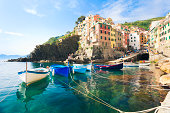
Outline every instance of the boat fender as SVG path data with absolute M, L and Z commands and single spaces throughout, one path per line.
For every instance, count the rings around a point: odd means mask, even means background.
M 52 76 L 54 76 L 54 69 L 52 69 Z

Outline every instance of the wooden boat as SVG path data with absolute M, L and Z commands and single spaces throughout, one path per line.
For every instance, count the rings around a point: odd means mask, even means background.
M 47 87 L 49 83 L 49 78 L 47 77 L 39 81 L 33 83 L 27 86 L 28 85 L 23 82 L 20 84 L 19 83 L 19 87 L 16 93 L 17 94 L 17 98 L 20 100 L 24 101 L 25 102 L 29 102 L 29 101 L 34 99 L 32 98 L 36 95 L 39 95 L 43 93 Z
M 27 84 L 30 84 L 43 79 L 43 78 L 47 77 L 48 73 L 49 75 L 49 70 L 45 68 L 37 68 L 33 69 L 20 72 L 18 72 L 20 79 Z
M 122 69 L 123 67 L 123 63 L 119 63 L 121 64 L 108 65 L 94 65 L 94 68 L 99 69 Z
M 73 64 L 73 72 L 80 73 L 86 73 L 87 68 L 88 67 L 82 64 Z
M 88 64 L 87 67 L 87 71 L 91 71 L 92 67 L 92 64 Z
M 124 67 L 139 67 L 139 64 L 131 63 L 129 63 L 125 62 L 123 66 Z
M 139 63 L 139 66 L 149 66 L 151 64 L 149 63 Z
M 71 66 L 67 66 L 55 64 L 55 65 L 50 66 L 50 72 L 51 70 L 53 77 L 55 75 L 59 75 L 63 76 L 68 77 L 68 76 L 72 71 L 72 67 Z

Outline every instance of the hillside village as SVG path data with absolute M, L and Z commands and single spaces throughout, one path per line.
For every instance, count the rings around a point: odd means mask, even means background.
M 98 48 L 102 51 L 104 60 L 105 59 L 112 58 L 114 50 L 122 50 L 126 51 L 131 50 L 136 50 L 134 51 L 142 50 L 148 52 L 148 48 L 150 48 L 157 51 L 154 52 L 160 51 L 160 48 L 164 45 L 166 45 L 170 43 L 170 25 L 169 27 L 170 19 L 170 13 L 168 13 L 165 18 L 157 21 L 153 21 L 149 27 L 149 31 L 147 31 L 143 28 L 142 28 L 135 26 L 128 27 L 127 25 L 118 24 L 114 24 L 113 20 L 110 18 L 106 18 L 106 19 L 97 14 L 98 15 L 90 15 L 86 17 L 84 21 L 80 23 L 75 27 L 74 31 L 76 35 L 80 35 L 80 41 L 81 47 L 85 53 L 81 53 L 85 56 L 90 59 L 91 59 L 91 57 L 95 56 L 95 52 Z
M 33 52 L 31 52 L 26 61 L 39 61 L 43 60 L 48 61 L 63 61 L 67 59 L 70 54 L 74 60 L 86 61 L 95 60 L 99 59 L 104 61 L 113 60 L 118 58 L 127 56 L 130 53 L 138 52 L 149 53 L 151 61 L 160 58 L 155 58 L 155 54 L 161 53 L 166 56 L 170 57 L 169 53 L 170 51 L 170 44 L 169 46 L 170 40 L 170 12 L 164 17 L 160 17 L 142 21 L 138 21 L 129 23 L 125 22 L 124 24 L 119 24 L 121 23 L 115 24 L 111 18 L 104 18 L 97 14 L 95 15 L 90 15 L 86 17 L 84 16 L 79 17 L 75 24 L 77 24 L 72 32 L 68 32 L 64 35 L 50 38 L 48 41 L 41 45 L 36 46 Z M 25 61 L 25 59 L 19 59 L 13 61 Z M 139 27 L 135 25 L 143 26 L 143 28 Z M 57 50 L 51 52 L 48 50 Z M 149 27 L 147 32 L 146 27 Z M 14 60 L 9 60 L 12 61 Z

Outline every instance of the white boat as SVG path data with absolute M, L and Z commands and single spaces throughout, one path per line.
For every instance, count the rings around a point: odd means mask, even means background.
M 81 73 L 85 73 L 87 69 L 87 66 L 82 64 L 73 64 L 73 72 Z
M 20 79 L 27 84 L 30 84 L 40 80 L 46 77 L 47 77 L 48 73 L 49 75 L 49 70 L 45 68 L 37 68 L 33 69 L 21 72 L 18 72 Z
M 129 62 L 124 62 L 123 67 L 139 67 L 139 64 L 137 64 Z
M 88 64 L 87 67 L 87 71 L 91 71 L 92 67 L 92 64 Z
M 149 63 L 139 63 L 139 66 L 149 66 L 151 64 Z

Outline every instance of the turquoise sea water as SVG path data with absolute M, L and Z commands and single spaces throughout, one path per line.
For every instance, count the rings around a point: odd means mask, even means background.
M 88 72 L 85 74 L 74 74 L 67 78 L 56 75 L 52 78 L 50 75 L 46 78 L 42 80 L 27 87 L 25 85 L 18 77 L 17 72 L 25 70 L 25 63 L 17 62 L 0 62 L 0 100 L 4 99 L 0 104 L 0 113 L 116 113 L 118 112 L 87 97 L 88 96 L 97 100 L 91 93 L 95 95 L 111 105 L 123 111 L 135 111 L 147 109 L 152 107 L 159 106 L 161 101 L 166 97 L 167 91 L 161 90 L 162 88 L 158 87 L 155 76 L 150 72 L 150 68 L 124 68 L 123 70 L 115 71 L 109 71 L 97 70 L 92 73 Z M 28 69 L 39 67 L 39 63 L 28 63 Z M 49 66 L 55 63 L 44 63 L 45 66 Z M 87 94 L 87 96 L 82 94 L 77 91 L 80 91 L 85 94 Z

